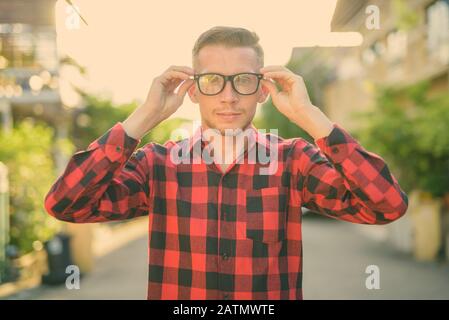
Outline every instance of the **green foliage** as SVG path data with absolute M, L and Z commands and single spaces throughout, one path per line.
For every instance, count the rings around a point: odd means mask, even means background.
M 59 229 L 59 222 L 47 214 L 43 206 L 43 200 L 55 178 L 52 159 L 50 158 L 53 134 L 52 129 L 44 125 L 36 125 L 26 120 L 17 124 L 11 133 L 0 133 L 0 160 L 8 166 L 9 174 L 10 196 L 10 243 L 17 246 L 22 254 L 32 250 L 33 242 L 38 240 L 43 242 L 51 238 Z
M 170 139 L 178 139 L 177 137 L 173 138 L 172 133 L 177 129 L 183 126 L 187 123 L 190 123 L 190 121 L 185 119 L 177 118 L 171 118 L 173 119 L 168 119 L 159 124 L 157 127 L 150 131 L 147 135 L 143 137 L 139 147 L 144 145 L 150 142 L 155 142 L 163 144 Z
M 109 99 L 83 93 L 84 100 L 86 107 L 76 116 L 77 120 L 74 127 L 73 138 L 76 144 L 79 149 L 84 149 L 93 141 L 102 135 L 116 123 L 124 121 L 138 106 L 138 102 L 133 102 L 126 104 L 116 105 Z M 157 142 L 162 144 L 170 138 L 173 131 L 188 121 L 187 120 L 176 118 L 171 118 L 164 121 L 142 138 L 141 142 L 138 147 L 142 146 L 150 141 Z
M 416 10 L 413 9 L 407 1 L 403 0 L 394 0 L 392 3 L 393 12 L 394 12 L 396 16 L 399 29 L 406 31 L 413 29 L 418 24 L 419 20 L 419 15 Z
M 84 102 L 86 106 L 76 117 L 76 122 L 74 127 L 73 138 L 78 148 L 84 149 L 93 141 L 102 135 L 117 122 L 125 120 L 128 114 L 136 107 L 135 103 L 119 105 L 115 105 L 111 100 L 87 94 L 83 94 Z
M 359 115 L 360 119 L 366 121 L 366 126 L 356 133 L 366 147 L 385 156 L 400 174 L 401 185 L 408 191 L 418 189 L 429 192 L 435 197 L 440 197 L 449 191 L 449 94 L 443 93 L 436 95 L 429 95 L 429 84 L 424 82 L 405 88 L 399 89 L 387 88 L 379 89 L 376 101 L 376 107 L 374 111 Z

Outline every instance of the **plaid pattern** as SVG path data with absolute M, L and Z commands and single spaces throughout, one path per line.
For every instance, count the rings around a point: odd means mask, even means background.
M 317 147 L 301 138 L 285 139 L 272 134 L 263 134 L 252 127 L 257 142 L 249 146 L 249 150 L 255 146 L 268 148 L 269 141 L 276 141 L 279 161 L 277 171 L 270 175 L 261 175 L 259 170 L 264 164 L 244 162 L 230 165 L 224 175 L 216 165 L 196 162 L 175 164 L 169 159 L 170 150 L 183 141 L 170 141 L 162 145 L 151 142 L 136 151 L 139 141 L 127 136 L 119 121 L 104 135 L 90 144 L 86 150 L 75 153 L 64 171 L 51 188 L 45 198 L 45 207 L 49 214 L 60 220 L 76 223 L 89 223 L 129 219 L 139 216 L 149 215 L 149 264 L 148 299 L 302 299 L 302 241 L 301 230 L 302 206 L 332 218 L 362 224 L 386 224 L 399 218 L 407 211 L 408 199 L 382 158 L 366 150 L 342 128 L 336 124 L 329 136 L 316 140 Z M 209 147 L 201 140 L 201 127 L 188 139 L 190 150 L 199 142 L 203 148 Z M 190 152 L 192 159 L 198 155 Z

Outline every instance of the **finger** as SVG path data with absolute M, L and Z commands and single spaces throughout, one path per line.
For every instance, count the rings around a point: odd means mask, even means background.
M 185 73 L 177 71 L 167 71 L 161 75 L 161 80 L 164 85 L 167 85 L 169 81 L 178 80 L 180 81 L 189 79 L 191 77 Z
M 183 82 L 179 88 L 176 94 L 181 98 L 185 98 L 184 97 L 189 88 L 194 84 L 194 80 L 190 79 L 187 80 Z
M 264 74 L 264 78 L 278 79 L 282 79 L 287 81 L 291 83 L 297 80 L 297 75 L 293 73 L 285 71 L 275 71 L 271 72 L 265 72 Z
M 262 79 L 261 84 L 266 87 L 270 93 L 271 96 L 274 96 L 279 92 L 275 84 L 272 82 L 271 81 Z
M 194 71 L 193 68 L 186 66 L 172 66 L 168 68 L 167 71 L 177 71 L 186 73 L 190 75 L 194 75 Z
M 168 71 L 163 74 L 163 75 L 165 78 L 170 80 L 171 79 L 176 78 L 180 79 L 185 80 L 190 78 L 190 76 L 184 72 L 180 71 L 176 71 L 172 70 L 173 71 Z

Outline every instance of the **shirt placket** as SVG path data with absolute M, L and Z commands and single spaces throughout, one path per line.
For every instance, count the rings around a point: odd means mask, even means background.
M 232 232 L 233 228 L 228 222 L 228 212 L 223 209 L 225 203 L 226 204 L 233 205 L 232 196 L 232 192 L 228 189 L 223 188 L 223 185 L 226 185 L 226 179 L 228 178 L 228 174 L 237 164 L 237 159 L 235 159 L 232 164 L 228 167 L 225 173 L 224 173 L 213 163 L 214 170 L 218 170 L 221 174 L 217 189 L 218 195 L 218 204 L 217 208 L 218 212 L 218 259 L 217 257 L 218 265 L 218 285 L 221 297 L 219 298 L 226 300 L 231 299 L 232 295 L 233 279 L 230 279 L 233 272 L 233 254 L 232 241 L 236 241 L 235 236 Z M 221 222 L 223 218 L 223 224 Z M 226 242 L 225 238 L 228 239 Z
M 246 150 L 235 158 L 224 173 L 221 170 L 214 162 L 208 165 L 207 164 L 208 170 L 213 170 L 220 173 L 220 178 L 217 190 L 218 193 L 217 198 L 218 224 L 217 228 L 218 246 L 217 250 L 218 254 L 217 261 L 218 284 L 219 298 L 226 300 L 231 299 L 234 283 L 234 279 L 231 275 L 233 274 L 233 252 L 232 241 L 237 241 L 235 234 L 234 235 L 232 225 L 228 223 L 228 213 L 223 208 L 223 204 L 234 204 L 235 200 L 232 200 L 232 196 L 233 192 L 223 188 L 223 184 L 226 184 L 227 175 L 235 166 L 239 165 L 239 161 L 243 160 L 249 149 L 253 147 L 255 141 L 253 141 L 248 150 Z M 203 141 L 202 145 L 202 149 L 206 147 L 206 145 Z M 224 190 L 227 190 L 225 198 L 224 196 L 223 198 Z M 230 239 L 226 242 L 224 238 Z M 221 222 L 223 216 L 223 225 Z

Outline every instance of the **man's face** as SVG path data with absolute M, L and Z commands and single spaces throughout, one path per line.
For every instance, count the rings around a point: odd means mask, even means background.
M 256 112 L 257 104 L 265 101 L 269 91 L 260 84 L 258 90 L 253 95 L 242 95 L 236 92 L 232 87 L 232 83 L 227 81 L 224 89 L 216 95 L 212 96 L 205 95 L 200 92 L 196 82 L 188 91 L 190 97 L 193 103 L 199 103 L 203 129 L 211 128 L 218 129 L 223 134 L 225 129 L 245 129 L 251 122 Z M 243 72 L 248 72 L 259 73 L 260 67 L 256 53 L 252 48 L 244 47 L 227 48 L 219 45 L 204 46 L 199 52 L 197 59 L 197 66 L 194 70 L 196 74 L 212 72 L 224 75 L 231 75 Z

